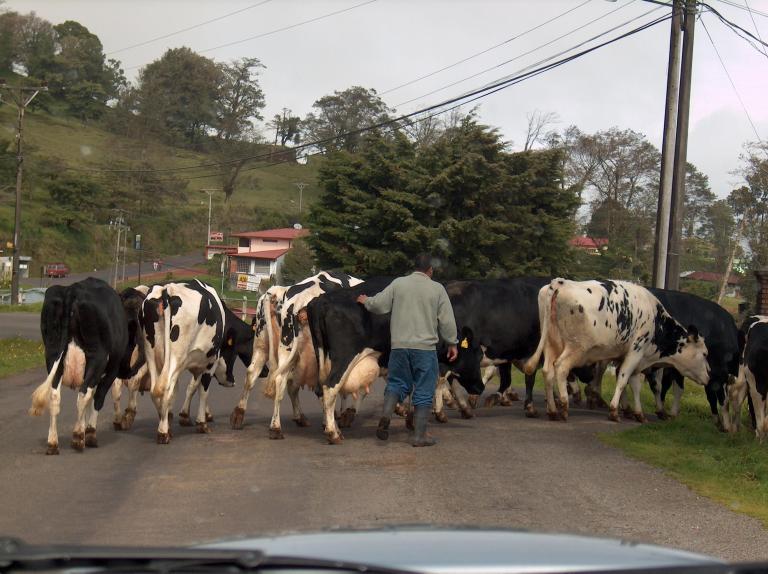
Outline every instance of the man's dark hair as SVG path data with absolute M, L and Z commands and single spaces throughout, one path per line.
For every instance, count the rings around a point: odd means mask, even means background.
M 426 272 L 433 267 L 432 257 L 429 253 L 423 253 L 416 256 L 414 260 L 414 266 L 415 270 L 422 272 Z

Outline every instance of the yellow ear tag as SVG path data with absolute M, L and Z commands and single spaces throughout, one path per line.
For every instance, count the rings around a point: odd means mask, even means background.
M 234 345 L 233 344 L 233 339 L 230 337 L 227 341 L 227 345 L 230 346 Z
M 257 327 L 256 327 L 255 323 L 253 326 L 252 324 L 252 329 L 255 333 Z
M 470 348 L 469 347 L 469 343 L 467 338 L 464 338 L 461 342 L 460 344 L 461 348 L 466 349 Z

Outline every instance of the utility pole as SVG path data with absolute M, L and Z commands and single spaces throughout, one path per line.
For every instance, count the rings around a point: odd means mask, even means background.
M 119 208 L 114 211 L 117 211 L 117 215 L 114 219 L 110 220 L 109 226 L 117 229 L 114 269 L 113 282 L 113 288 L 117 289 L 120 265 L 119 266 L 120 258 L 120 249 L 122 233 L 125 228 L 126 235 L 128 227 L 125 222 L 125 216 L 127 212 L 124 210 Z
M 212 200 L 212 196 L 214 192 L 222 191 L 219 189 L 206 188 L 201 190 L 207 194 L 209 198 L 208 213 L 208 232 L 204 246 L 206 246 L 210 243 L 211 229 Z
M 677 133 L 675 145 L 675 156 L 670 209 L 670 224 L 668 246 L 669 251 L 667 260 L 666 289 L 679 290 L 680 264 L 679 260 L 682 247 L 682 218 L 685 195 L 685 181 L 687 161 L 687 149 L 691 84 L 695 23 L 697 8 L 697 0 L 686 0 L 683 30 L 682 62 L 677 121 Z
M 303 213 L 302 212 L 302 207 L 303 189 L 309 184 L 307 184 L 303 182 L 298 182 L 294 184 L 298 189 L 299 191 L 299 214 Z
M 0 90 L 9 92 L 18 110 L 16 141 L 16 184 L 14 225 L 11 294 L 10 304 L 15 305 L 19 303 L 19 266 L 21 253 L 20 249 L 21 233 L 21 197 L 23 170 L 23 122 L 26 109 L 40 91 L 47 91 L 47 85 L 30 87 L 18 86 L 8 86 L 4 79 L 0 79 Z M 31 92 L 30 97 L 25 96 L 27 92 Z
M 665 110 L 662 150 L 660 183 L 654 249 L 653 283 L 656 288 L 664 288 L 666 284 L 666 274 L 670 220 L 670 211 L 672 190 L 673 164 L 675 145 L 675 130 L 678 107 L 680 68 L 680 37 L 682 18 L 682 0 L 674 0 L 672 11 Z

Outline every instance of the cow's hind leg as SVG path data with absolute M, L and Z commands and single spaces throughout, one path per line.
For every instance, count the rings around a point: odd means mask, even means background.
M 627 354 L 617 372 L 615 390 L 609 406 L 609 419 L 619 423 L 618 409 L 622 394 L 625 390 L 630 378 L 634 373 L 640 359 L 639 355 L 631 354 Z
M 525 374 L 525 395 L 524 408 L 525 416 L 529 418 L 535 418 L 539 416 L 539 414 L 533 403 L 533 390 L 535 383 L 536 373 L 531 374 Z
M 567 379 L 571 370 L 574 366 L 573 353 L 566 347 L 563 352 L 554 362 L 554 377 L 557 384 L 559 399 L 558 406 L 558 416 L 562 421 L 567 421 L 568 417 L 569 403 L 569 397 Z
M 132 426 L 136 416 L 139 391 L 139 384 L 134 388 L 129 388 L 129 396 L 128 405 L 126 408 L 121 420 L 121 429 L 128 431 Z
M 98 443 L 96 435 L 98 412 L 95 408 L 94 401 L 90 401 L 86 409 L 87 425 L 85 431 L 85 447 L 94 448 L 98 447 Z
M 86 387 L 84 383 L 77 395 L 77 418 L 73 432 L 71 446 L 78 451 L 83 451 L 85 446 L 86 415 L 90 414 L 95 389 L 91 386 Z
M 59 455 L 59 450 L 57 428 L 57 419 L 60 412 L 61 398 L 61 385 L 57 380 L 51 388 L 50 392 L 49 407 L 49 412 L 50 416 L 46 455 Z
M 208 405 L 208 398 L 210 383 L 212 379 L 212 373 L 206 372 L 201 375 L 199 379 L 199 384 L 200 388 L 199 399 L 198 412 L 196 420 L 196 429 L 198 433 L 210 433 L 210 428 L 207 423 L 209 414 Z
M 239 430 L 243 428 L 244 415 L 248 404 L 250 394 L 267 361 L 267 353 L 265 349 L 261 348 L 255 348 L 253 359 L 247 370 L 246 379 L 240 399 L 233 411 L 230 417 L 230 425 L 232 429 Z
M 338 392 L 338 384 L 334 389 L 323 385 L 323 394 L 322 399 L 325 418 L 325 432 L 328 442 L 335 445 L 339 444 L 343 441 L 343 437 L 337 425 L 335 418 L 335 409 Z
M 113 428 L 117 431 L 123 430 L 122 425 L 123 416 L 122 414 L 121 399 L 122 389 L 124 385 L 124 381 L 121 378 L 114 381 L 111 391 L 113 402 Z
M 444 409 L 445 407 L 445 393 L 448 392 L 446 378 L 440 375 L 436 387 L 433 411 L 435 420 L 440 423 L 446 423 L 448 419 Z
M 642 373 L 636 373 L 630 379 L 629 384 L 632 390 L 634 403 L 633 414 L 634 419 L 638 422 L 645 423 L 647 420 L 643 413 L 641 401 L 641 391 L 643 379 Z
M 185 397 L 182 407 L 179 413 L 179 425 L 189 427 L 193 426 L 190 416 L 191 402 L 194 395 L 197 391 L 200 384 L 200 376 L 194 376 L 192 380 L 189 383 L 186 390 Z
M 280 404 L 284 397 L 287 385 L 287 374 L 277 374 L 275 378 L 275 395 L 273 403 L 273 415 L 270 423 L 269 434 L 269 439 L 283 439 L 284 437 L 281 429 L 280 412 Z

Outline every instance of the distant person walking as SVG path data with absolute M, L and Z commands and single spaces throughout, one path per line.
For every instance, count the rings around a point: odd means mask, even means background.
M 376 433 L 380 440 L 388 440 L 390 421 L 397 403 L 403 401 L 413 391 L 415 437 L 412 445 L 416 447 L 435 445 L 435 440 L 427 435 L 427 425 L 439 373 L 436 346 L 440 339 L 449 344 L 448 361 L 454 361 L 458 355 L 457 345 L 457 330 L 450 300 L 443 286 L 432 280 L 433 268 L 431 255 L 422 254 L 415 259 L 413 272 L 409 275 L 395 279 L 391 284 L 378 294 L 372 297 L 361 295 L 356 299 L 369 311 L 376 314 L 391 313 L 391 350 L 388 366 L 388 376 L 382 415 Z

